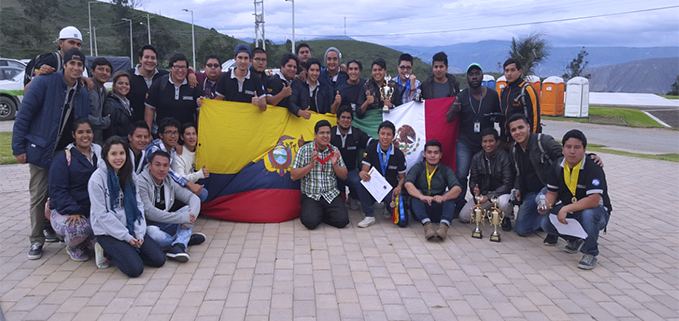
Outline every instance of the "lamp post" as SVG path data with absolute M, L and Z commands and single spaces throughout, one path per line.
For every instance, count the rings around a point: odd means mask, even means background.
M 194 25 L 193 10 L 186 9 L 182 9 L 183 11 L 192 13 L 191 14 L 191 18 L 192 34 L 192 43 L 193 69 L 196 70 L 196 61 L 195 42 L 195 32 Z
M 132 24 L 132 20 L 127 18 L 123 18 L 120 20 L 127 21 L 128 21 L 130 26 L 130 59 L 131 67 L 134 68 L 133 53 L 133 41 Z
M 150 14 L 147 13 L 147 25 L 148 39 L 148 43 L 151 44 L 151 36 L 150 19 Z
M 92 25 L 91 12 L 91 8 L 90 4 L 92 3 L 96 3 L 98 1 L 90 1 L 87 3 L 88 7 L 88 13 L 89 29 L 90 55 L 93 55 L 93 50 L 92 31 Z
M 295 54 L 296 54 L 295 49 L 295 17 L 294 0 L 284 0 L 286 1 L 290 1 L 292 4 L 292 53 Z

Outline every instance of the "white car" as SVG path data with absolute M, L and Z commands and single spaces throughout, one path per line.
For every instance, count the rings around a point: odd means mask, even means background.
M 17 60 L 12 59 L 0 58 L 0 120 L 10 120 L 14 119 L 18 108 L 23 98 L 25 64 Z

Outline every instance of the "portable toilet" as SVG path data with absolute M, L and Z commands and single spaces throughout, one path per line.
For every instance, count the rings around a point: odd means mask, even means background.
M 495 88 L 498 94 L 499 95 L 500 95 L 502 90 L 507 84 L 505 76 L 503 75 L 496 80 L 496 83 Z
M 483 77 L 482 85 L 483 85 L 489 88 L 494 89 L 496 88 L 496 84 L 495 79 L 492 75 L 484 74 Z
M 564 114 L 564 101 L 565 87 L 563 78 L 556 76 L 547 77 L 542 84 L 541 105 L 541 115 L 560 116 Z
M 589 79 L 582 77 L 574 77 L 567 82 L 566 91 L 566 100 L 564 114 L 565 117 L 588 117 L 589 99 Z
M 541 95 L 541 82 L 539 77 L 534 75 L 530 75 L 525 77 L 525 81 L 531 84 L 531 85 L 535 90 L 538 96 L 538 99 L 540 99 Z

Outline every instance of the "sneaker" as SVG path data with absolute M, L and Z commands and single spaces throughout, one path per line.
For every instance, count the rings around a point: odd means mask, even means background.
M 358 223 L 357 226 L 361 228 L 366 228 L 374 224 L 375 224 L 376 221 L 374 217 L 368 217 L 366 216 L 363 220 Z
M 584 243 L 584 240 L 579 238 L 574 238 L 576 239 L 569 240 L 567 245 L 564 248 L 564 252 L 571 254 L 576 253 L 578 252 Z
M 503 220 L 501 226 L 502 226 L 502 230 L 507 232 L 512 230 L 512 225 L 510 217 L 506 216 Z
M 60 241 L 59 237 L 51 226 L 52 225 L 46 225 L 45 230 L 44 228 L 43 233 L 45 237 L 45 241 L 48 242 L 56 242 Z
M 41 258 L 43 245 L 37 242 L 32 244 L 30 249 L 28 253 L 28 259 L 32 260 L 36 260 Z
M 352 199 L 350 196 L 348 199 L 347 197 L 346 206 L 348 207 L 352 210 L 357 210 L 359 209 L 358 202 L 360 201 Z
M 423 225 L 424 229 L 424 235 L 426 240 L 431 240 L 436 234 L 436 233 L 431 222 L 427 222 Z
M 543 244 L 547 246 L 554 246 L 557 244 L 558 240 L 558 235 L 547 234 L 547 235 L 543 241 Z
M 198 245 L 203 243 L 206 241 L 206 237 L 205 234 L 198 232 L 196 233 L 195 233 L 190 236 L 190 240 L 188 242 L 188 246 Z
M 83 262 L 89 260 L 90 258 L 83 249 L 82 246 L 79 245 L 74 248 L 70 248 L 66 245 L 66 250 L 72 260 L 78 262 Z
M 109 266 L 107 258 L 104 255 L 104 251 L 100 244 L 97 241 L 94 246 L 95 258 L 95 262 L 97 267 L 100 268 L 108 268 Z
M 444 240 L 447 238 L 447 232 L 449 228 L 449 226 L 445 223 L 440 223 L 438 230 L 436 231 L 436 235 L 439 239 Z
M 593 255 L 589 254 L 584 254 L 582 258 L 578 264 L 578 267 L 582 269 L 589 270 L 593 269 L 596 265 L 598 261 L 597 257 Z
M 190 258 L 188 254 L 185 252 L 184 245 L 182 244 L 176 244 L 171 247 L 170 248 L 166 254 L 166 256 L 175 260 L 183 263 L 188 262 Z

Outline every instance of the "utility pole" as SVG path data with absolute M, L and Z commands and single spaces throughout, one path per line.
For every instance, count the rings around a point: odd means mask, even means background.
M 265 23 L 264 19 L 264 15 L 263 0 L 254 0 L 254 5 L 255 13 L 254 11 L 255 21 L 255 47 L 258 47 L 258 43 L 261 35 L 262 43 L 262 48 L 266 50 L 265 40 L 264 23 Z M 261 26 L 261 33 L 260 30 L 260 24 Z
M 130 26 L 130 59 L 131 67 L 134 68 L 133 53 L 133 41 L 132 24 L 132 20 L 127 18 L 123 18 L 120 20 L 127 21 L 128 21 Z
M 90 3 L 95 3 L 98 1 L 90 1 L 87 3 L 88 7 L 88 13 L 89 29 L 90 55 L 94 54 L 93 53 L 93 43 L 92 38 L 93 40 L 92 34 L 93 30 L 92 29 L 91 8 Z
M 193 65 L 193 69 L 196 70 L 196 61 L 195 42 L 195 32 L 194 25 L 193 10 L 186 9 L 182 9 L 182 10 L 187 12 L 191 12 L 191 16 L 192 36 L 192 47 Z
M 93 55 L 98 56 L 97 42 L 96 33 L 96 27 L 93 27 L 94 41 L 94 46 L 95 54 Z
M 147 24 L 148 40 L 148 44 L 151 44 L 151 36 L 150 19 L 150 14 L 147 13 Z
M 345 40 L 347 40 L 346 27 L 346 17 L 344 17 L 344 36 Z
M 291 50 L 293 54 L 296 54 L 295 49 L 295 17 L 294 0 L 284 0 L 286 1 L 290 1 L 292 4 L 292 46 Z

